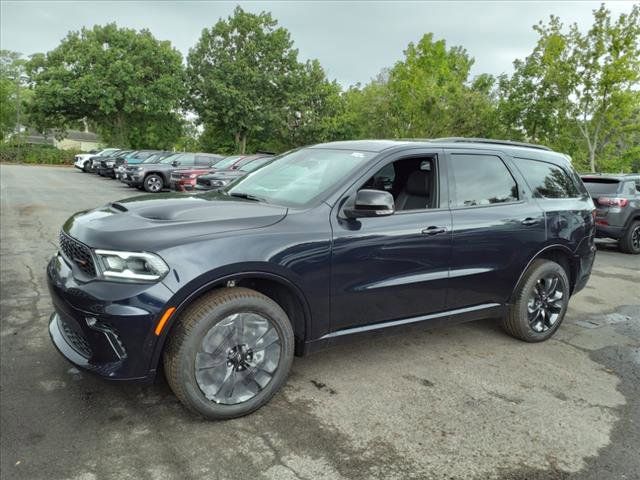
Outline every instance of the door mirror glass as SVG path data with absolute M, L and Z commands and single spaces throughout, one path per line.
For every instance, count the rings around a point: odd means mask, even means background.
M 176 160 L 175 159 L 172 163 L 172 166 L 176 167 L 176 166 L 180 165 L 180 162 Z
M 369 189 L 362 189 L 357 192 L 354 206 L 344 209 L 344 213 L 347 218 L 351 218 L 374 217 L 385 216 L 393 214 L 395 210 L 393 197 L 389 192 Z

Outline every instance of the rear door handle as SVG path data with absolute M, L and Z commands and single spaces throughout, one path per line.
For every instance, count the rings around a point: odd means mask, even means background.
M 421 231 L 422 234 L 430 235 L 434 235 L 444 233 L 446 233 L 447 229 L 446 227 L 436 226 L 429 226 Z
M 537 218 L 528 217 L 521 221 L 521 224 L 528 226 L 537 224 L 540 220 L 541 219 Z

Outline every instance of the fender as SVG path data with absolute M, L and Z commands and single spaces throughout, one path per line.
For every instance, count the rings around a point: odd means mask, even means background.
M 280 283 L 290 288 L 294 293 L 303 306 L 305 330 L 305 337 L 302 341 L 306 341 L 307 332 L 311 331 L 311 315 L 309 306 L 305 296 L 298 286 L 285 277 L 280 275 L 265 271 L 241 271 L 234 273 L 229 273 L 219 276 L 214 279 L 209 279 L 192 289 L 187 285 L 177 292 L 167 304 L 170 305 L 178 303 L 175 310 L 164 329 L 162 334 L 157 340 L 151 360 L 150 369 L 155 372 L 165 343 L 173 327 L 175 320 L 186 307 L 196 298 L 202 293 L 217 284 L 226 282 L 232 280 L 238 280 L 244 278 L 259 278 L 272 280 Z M 181 294 L 186 289 L 190 290 L 185 294 Z
M 515 293 L 521 282 L 524 275 L 534 260 L 535 260 L 543 253 L 548 250 L 553 249 L 557 249 L 561 250 L 566 253 L 572 258 L 574 254 L 569 248 L 564 245 L 560 244 L 552 244 L 543 248 L 533 255 L 522 270 L 508 298 L 507 304 L 511 304 L 511 301 Z

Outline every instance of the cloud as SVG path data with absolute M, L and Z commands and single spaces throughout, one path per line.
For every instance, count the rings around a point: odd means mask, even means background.
M 330 77 L 335 78 L 344 86 L 367 82 L 383 68 L 392 65 L 401 58 L 408 43 L 418 41 L 424 33 L 433 32 L 435 38 L 444 38 L 448 45 L 461 45 L 476 59 L 472 74 L 511 72 L 514 58 L 526 56 L 533 48 L 537 37 L 531 26 L 556 14 L 567 24 L 575 22 L 582 28 L 587 28 L 591 22 L 593 9 L 598 8 L 600 2 L 501 2 L 291 2 L 174 2 L 170 1 L 110 2 L 3 1 L 0 7 L 2 48 L 29 54 L 52 50 L 69 31 L 96 24 L 115 22 L 119 25 L 138 29 L 147 28 L 159 39 L 170 40 L 185 56 L 198 39 L 203 28 L 210 27 L 220 18 L 230 15 L 237 3 L 251 12 L 270 11 L 280 24 L 289 30 L 302 59 L 318 58 Z M 631 10 L 633 2 L 605 2 L 615 15 Z

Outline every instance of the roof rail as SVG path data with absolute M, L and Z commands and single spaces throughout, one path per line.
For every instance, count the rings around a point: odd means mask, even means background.
M 532 148 L 549 151 L 553 151 L 551 148 L 541 145 L 505 140 L 500 140 L 481 138 L 452 137 L 444 137 L 430 140 L 429 141 L 437 143 L 443 143 L 447 142 L 456 143 L 478 143 L 502 145 Z

